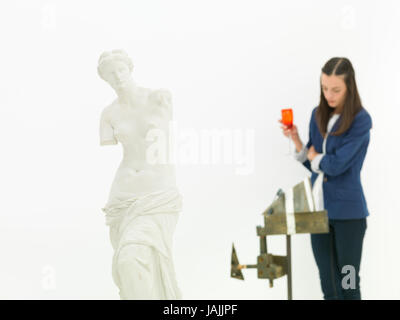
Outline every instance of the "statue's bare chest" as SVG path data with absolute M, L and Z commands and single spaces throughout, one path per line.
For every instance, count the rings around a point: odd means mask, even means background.
M 138 105 L 132 108 L 128 106 L 117 106 L 113 113 L 112 121 L 114 130 L 114 134 L 117 139 L 122 142 L 128 142 L 133 139 L 142 138 L 146 138 L 150 131 L 155 129 L 164 130 L 168 129 L 169 118 L 167 113 L 160 106 L 154 105 L 146 100 L 144 100 L 142 105 Z

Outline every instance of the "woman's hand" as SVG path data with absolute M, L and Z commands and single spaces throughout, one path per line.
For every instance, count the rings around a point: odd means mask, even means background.
M 309 148 L 307 155 L 308 160 L 311 161 L 320 153 L 316 152 L 316 151 L 313 145 Z
M 301 150 L 303 145 L 299 136 L 297 126 L 293 124 L 291 128 L 290 128 L 282 123 L 282 120 L 278 120 L 279 123 L 281 123 L 281 128 L 283 133 L 286 137 L 290 137 L 293 141 L 295 145 L 297 152 L 301 152 L 299 151 Z
M 297 139 L 299 135 L 298 134 L 297 126 L 293 124 L 291 128 L 290 128 L 286 125 L 283 124 L 282 120 L 279 120 L 277 121 L 281 123 L 281 129 L 283 130 L 283 134 L 287 137 L 291 136 L 292 140 L 296 139 L 297 136 Z

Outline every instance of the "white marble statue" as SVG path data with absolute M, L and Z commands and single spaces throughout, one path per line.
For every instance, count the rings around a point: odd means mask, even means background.
M 131 76 L 133 65 L 131 60 L 123 50 L 115 50 L 101 54 L 97 69 L 100 77 L 110 84 L 117 94 L 117 98 L 102 111 L 100 122 L 100 145 L 115 145 L 119 141 L 123 147 L 123 157 L 111 187 L 107 204 L 101 209 L 105 212 L 106 223 L 110 228 L 110 238 L 114 251 L 112 266 L 112 273 L 115 284 L 119 287 L 120 299 L 181 299 L 181 292 L 177 284 L 172 255 L 173 235 L 182 206 L 182 198 L 176 186 L 174 164 L 164 163 L 155 163 L 149 160 L 148 151 L 149 147 L 154 141 L 154 135 L 148 135 L 153 130 L 161 130 L 168 136 L 169 124 L 172 119 L 172 111 L 171 96 L 168 90 L 153 90 L 137 86 Z

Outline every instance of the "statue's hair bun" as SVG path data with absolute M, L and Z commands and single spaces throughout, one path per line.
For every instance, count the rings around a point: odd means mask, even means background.
M 104 66 L 108 63 L 116 61 L 121 61 L 125 63 L 128 67 L 131 73 L 133 69 L 133 65 L 132 61 L 125 51 L 121 49 L 117 49 L 110 51 L 106 51 L 101 54 L 98 61 L 98 65 L 97 69 L 99 76 L 103 79 L 104 79 L 103 74 L 103 66 Z

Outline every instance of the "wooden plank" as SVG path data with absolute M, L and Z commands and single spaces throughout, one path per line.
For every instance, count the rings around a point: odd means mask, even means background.
M 296 233 L 329 233 L 329 225 L 327 213 L 326 211 L 319 211 L 317 212 L 303 212 L 295 213 L 296 227 Z
M 296 233 L 329 233 L 329 226 L 327 212 L 325 209 L 324 211 L 306 212 L 297 212 L 293 215 L 295 215 L 296 228 Z M 264 216 L 265 225 L 263 228 L 259 227 L 257 229 L 257 235 L 272 235 L 287 234 L 286 214 L 281 213 L 277 214 L 268 215 Z

